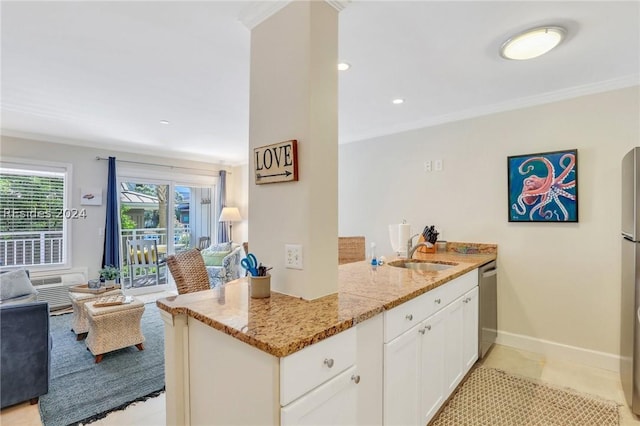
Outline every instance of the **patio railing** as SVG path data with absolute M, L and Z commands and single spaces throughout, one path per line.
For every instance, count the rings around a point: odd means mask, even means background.
M 143 239 L 150 240 L 157 240 L 157 245 L 167 245 L 167 228 L 138 228 L 136 229 L 125 229 L 121 230 L 121 247 L 125 248 L 127 240 Z M 183 227 L 174 229 L 174 243 L 178 243 L 182 242 L 184 244 L 189 245 L 190 239 L 190 227 L 186 225 Z
M 26 231 L 24 232 L 0 232 L 0 266 L 56 265 L 64 263 L 63 237 L 63 231 L 52 231 L 32 232 Z M 156 239 L 158 245 L 167 245 L 167 228 L 144 228 L 142 229 L 126 229 L 121 231 L 122 246 L 124 251 L 127 239 Z M 174 243 L 178 246 L 186 247 L 190 246 L 190 229 L 188 225 L 174 230 Z
M 55 231 L 27 232 L 0 232 L 0 266 L 20 266 L 43 265 L 51 264 L 52 265 L 64 263 L 63 236 L 63 231 Z

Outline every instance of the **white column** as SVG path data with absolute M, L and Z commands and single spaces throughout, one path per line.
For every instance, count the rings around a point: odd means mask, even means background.
M 273 266 L 271 283 L 272 290 L 309 299 L 313 299 L 337 292 L 337 236 L 338 90 L 338 10 L 326 2 L 298 0 L 290 3 L 254 28 L 251 33 L 249 210 L 249 248 L 261 262 Z M 253 148 L 292 139 L 298 140 L 299 181 L 293 182 L 255 185 Z M 300 244 L 303 248 L 303 270 L 286 269 L 284 264 L 285 244 Z

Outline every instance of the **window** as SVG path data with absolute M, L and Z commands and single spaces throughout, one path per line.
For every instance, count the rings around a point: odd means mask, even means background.
M 70 166 L 1 162 L 0 167 L 0 239 L 0 266 L 6 267 L 17 266 L 66 266 L 68 262 L 68 220 L 72 214 L 82 216 L 82 211 L 75 212 L 68 208 L 67 184 L 69 180 Z

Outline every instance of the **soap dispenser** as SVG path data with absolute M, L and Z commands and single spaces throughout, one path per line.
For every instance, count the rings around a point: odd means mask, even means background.
M 378 261 L 376 253 L 376 246 L 375 242 L 372 242 L 370 248 L 371 267 L 375 269 L 378 265 Z

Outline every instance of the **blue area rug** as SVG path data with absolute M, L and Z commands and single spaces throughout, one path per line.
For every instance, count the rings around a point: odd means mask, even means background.
M 76 341 L 75 335 L 71 330 L 72 313 L 50 317 L 50 325 L 53 341 L 51 360 L 51 375 L 49 392 L 40 398 L 39 403 L 41 418 L 45 426 L 58 426 L 89 422 L 103 417 L 108 412 L 126 407 L 130 403 L 157 395 L 164 387 L 164 330 L 163 323 L 155 303 L 145 304 L 145 311 L 141 320 L 142 332 L 145 337 L 144 350 L 140 351 L 133 346 L 105 354 L 101 363 L 95 364 L 93 355 L 87 349 L 84 341 Z

